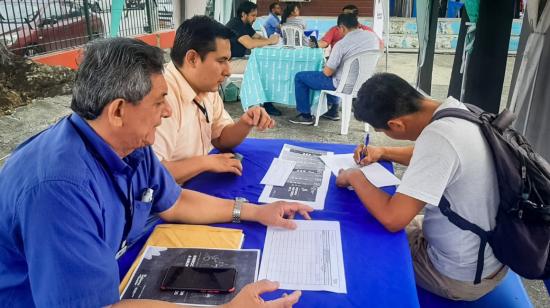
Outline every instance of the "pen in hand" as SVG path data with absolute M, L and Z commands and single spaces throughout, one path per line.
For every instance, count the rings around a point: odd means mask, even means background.
M 368 132 L 365 137 L 364 147 L 363 149 L 360 153 L 360 157 L 359 164 L 368 154 L 367 150 L 366 150 L 370 140 L 370 136 Z

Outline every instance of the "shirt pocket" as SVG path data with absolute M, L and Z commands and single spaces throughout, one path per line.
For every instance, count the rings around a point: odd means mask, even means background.
M 145 226 L 148 219 L 151 215 L 152 202 L 145 202 L 134 200 L 132 222 L 132 226 L 130 231 L 128 235 L 127 242 L 132 243 L 139 239 L 140 236 L 144 234 L 147 230 L 145 230 Z

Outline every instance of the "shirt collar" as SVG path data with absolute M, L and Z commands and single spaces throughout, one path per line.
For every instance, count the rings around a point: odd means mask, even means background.
M 175 65 L 172 61 L 165 65 L 165 73 L 170 74 L 173 78 L 176 83 L 176 87 L 170 87 L 170 88 L 178 98 L 185 102 L 192 102 L 193 99 L 198 98 L 199 101 L 202 100 L 201 96 L 196 93 L 190 85 L 183 75 Z
M 110 145 L 105 142 L 102 137 L 97 134 L 93 129 L 85 120 L 75 113 L 74 113 L 69 116 L 69 120 L 79 132 L 83 140 L 87 144 L 87 148 L 91 150 L 93 155 L 109 170 L 115 173 L 124 174 L 128 174 L 132 173 L 145 157 L 143 149 L 137 149 L 124 158 L 120 158 Z

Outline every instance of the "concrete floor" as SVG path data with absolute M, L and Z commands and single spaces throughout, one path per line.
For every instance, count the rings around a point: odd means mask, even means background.
M 44 129 L 69 113 L 70 96 L 59 97 L 37 100 L 30 105 L 19 108 L 11 115 L 0 117 L 0 166 L 2 165 L 7 155 L 20 143 L 32 135 Z M 321 119 L 318 127 L 308 126 L 297 126 L 287 121 L 296 114 L 294 109 L 279 106 L 283 112 L 282 116 L 276 117 L 277 125 L 274 129 L 263 132 L 253 131 L 249 137 L 262 138 L 281 138 L 330 143 L 337 143 L 356 144 L 363 141 L 364 135 L 364 125 L 353 118 L 350 125 L 349 134 L 344 136 L 339 134 L 341 121 L 335 122 Z M 435 55 L 434 66 L 432 96 L 437 99 L 442 99 L 446 97 L 452 67 L 453 55 Z M 411 83 L 415 81 L 417 53 L 393 53 L 389 55 L 388 71 L 399 75 Z M 535 307 L 550 307 L 550 298 L 542 281 L 524 280 L 525 287 Z M 410 144 L 410 142 L 393 140 L 380 133 L 371 132 L 371 141 L 373 145 L 393 146 Z M 507 99 L 514 57 L 509 57 L 503 92 L 502 107 Z M 237 119 L 242 113 L 240 102 L 226 103 L 226 108 L 233 118 Z M 378 67 L 378 71 L 385 71 L 385 57 L 382 57 Z M 396 166 L 396 174 L 401 177 L 406 168 L 402 166 Z

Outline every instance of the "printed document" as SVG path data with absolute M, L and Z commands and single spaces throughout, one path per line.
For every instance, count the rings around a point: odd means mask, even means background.
M 332 152 L 322 151 L 285 144 L 279 155 L 279 159 L 295 162 L 295 166 L 283 186 L 266 185 L 263 190 L 258 201 L 268 203 L 280 200 L 289 201 L 300 202 L 319 210 L 323 210 L 330 179 L 330 171 L 321 160 L 320 157 L 324 155 L 332 155 Z
M 265 185 L 282 186 L 285 184 L 296 164 L 296 162 L 277 158 L 274 158 L 267 172 L 263 178 L 260 183 Z
M 374 163 L 360 168 L 365 176 L 374 186 L 379 187 L 391 186 L 400 184 L 400 179 L 390 172 L 379 163 Z M 336 154 L 338 155 L 322 156 L 319 158 L 330 168 L 333 174 L 337 176 L 340 169 L 358 168 L 358 166 L 353 158 L 353 154 Z
M 328 291 L 338 293 L 347 293 L 343 259 L 340 226 L 339 221 L 317 221 L 295 220 L 298 229 L 292 230 L 268 227 L 263 250 L 263 254 L 260 268 L 259 279 L 267 279 L 280 282 L 280 289 L 297 290 Z

